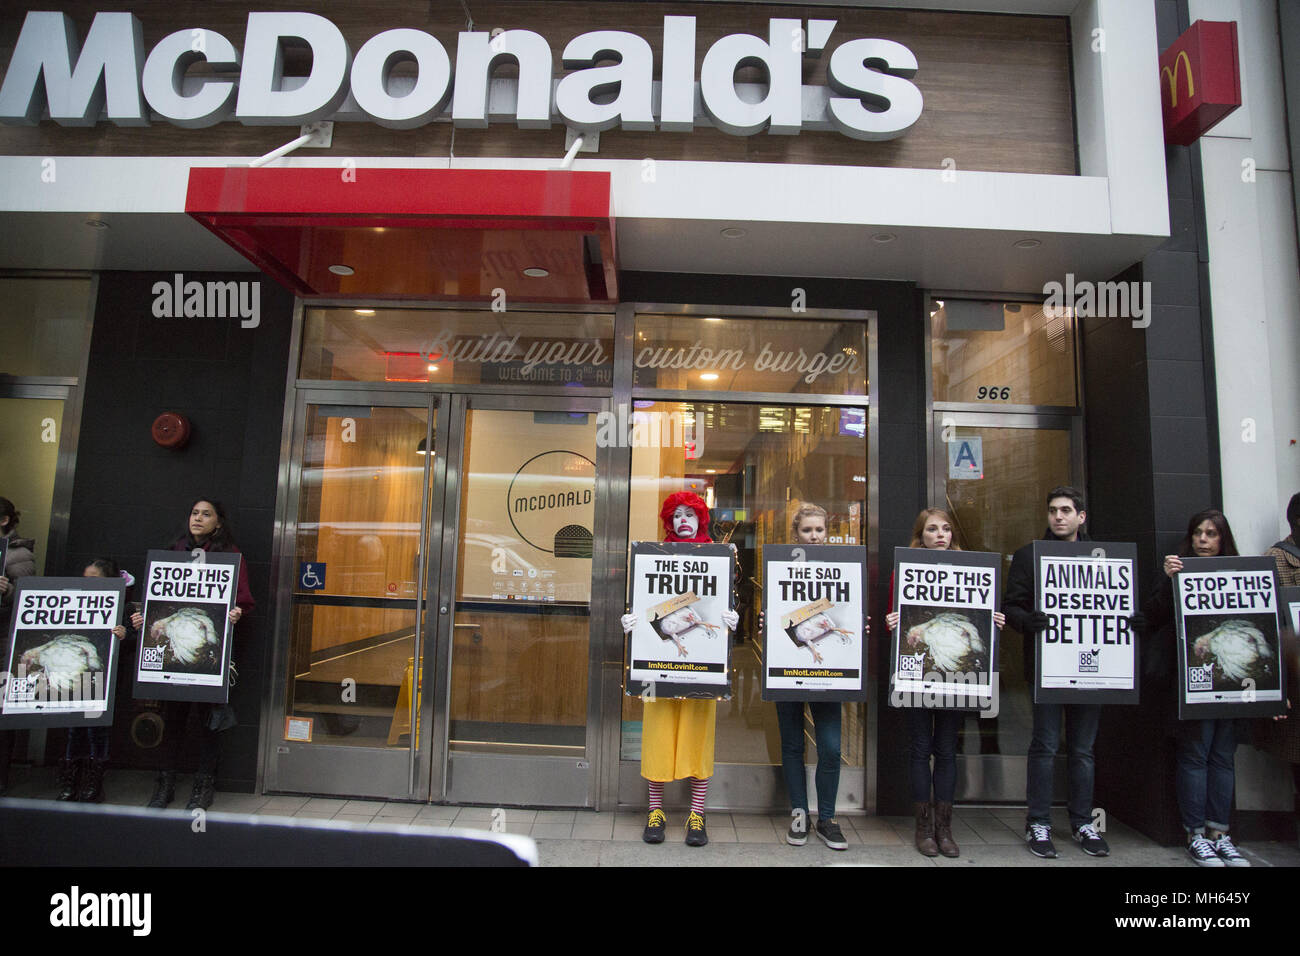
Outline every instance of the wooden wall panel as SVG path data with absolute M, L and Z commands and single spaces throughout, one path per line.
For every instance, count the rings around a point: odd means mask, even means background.
M 768 18 L 837 18 L 828 52 L 852 37 L 883 37 L 903 43 L 917 55 L 920 68 L 914 80 L 926 99 L 920 121 L 900 139 L 878 143 L 859 142 L 835 132 L 804 132 L 799 135 L 735 137 L 710 129 L 676 133 L 606 131 L 599 139 L 599 158 L 850 165 L 939 168 L 948 157 L 961 169 L 1062 174 L 1076 173 L 1068 20 L 1061 18 L 847 8 L 638 2 L 587 3 L 552 0 L 466 0 L 476 28 L 532 29 L 551 41 L 558 76 L 565 72 L 558 60 L 565 44 L 577 34 L 599 29 L 625 29 L 645 37 L 659 58 L 664 15 L 689 15 L 697 17 L 697 66 L 713 41 L 727 33 L 750 32 L 766 37 Z M 143 0 L 130 5 L 143 24 L 146 49 L 173 30 L 200 26 L 216 30 L 241 47 L 248 10 L 291 10 L 321 13 L 339 26 L 354 52 L 371 36 L 385 28 L 412 27 L 434 34 L 455 59 L 456 34 L 467 25 L 460 0 L 381 0 L 347 3 L 299 0 L 286 4 Z M 231 122 L 207 130 L 183 131 L 164 123 L 147 129 L 120 129 L 107 124 L 90 129 L 64 129 L 48 122 L 34 128 L 0 127 L 0 154 L 23 155 L 254 155 L 269 151 L 290 139 L 286 128 L 245 127 Z M 484 130 L 452 130 L 449 123 L 437 122 L 416 130 L 394 131 L 366 123 L 337 123 L 331 149 L 303 151 L 300 155 L 344 159 L 357 156 L 562 157 L 565 128 L 525 132 L 503 124 Z M 0 17 L 0 60 L 7 64 L 22 21 L 23 8 L 9 7 Z M 102 0 L 78 0 L 62 5 L 85 34 Z M 804 83 L 825 85 L 825 57 L 805 60 Z

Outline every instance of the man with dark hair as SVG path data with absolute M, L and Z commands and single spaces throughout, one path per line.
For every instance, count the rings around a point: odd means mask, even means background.
M 1032 854 L 1045 858 L 1056 858 L 1058 854 L 1051 840 L 1051 809 L 1054 759 L 1058 749 L 1064 717 L 1068 758 L 1068 808 L 1072 835 L 1087 855 L 1108 856 L 1109 848 L 1092 823 L 1094 779 L 1093 747 L 1101 714 L 1100 704 L 1034 704 L 1032 736 L 1027 759 L 1027 805 L 1026 841 Z M 1046 614 L 1036 610 L 1032 542 L 1015 551 L 1009 572 L 1002 608 L 1008 623 L 1023 634 L 1026 677 L 1031 688 L 1035 679 L 1036 635 L 1050 624 Z M 1048 527 L 1042 539 L 1065 541 L 1088 540 L 1082 528 L 1087 518 L 1083 493 L 1072 487 L 1058 486 L 1047 494 Z
M 1300 586 L 1300 491 L 1291 497 L 1286 512 L 1286 518 L 1290 528 L 1290 535 L 1270 547 L 1266 553 L 1275 559 L 1280 586 Z

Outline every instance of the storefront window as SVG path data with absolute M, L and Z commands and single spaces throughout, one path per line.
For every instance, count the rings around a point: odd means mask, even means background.
M 563 313 L 470 311 L 394 308 L 313 308 L 306 310 L 299 377 L 303 379 L 378 382 L 416 382 L 440 385 L 553 386 L 610 388 L 612 378 L 613 356 L 613 319 L 611 315 Z
M 651 314 L 637 315 L 633 355 L 636 388 L 794 394 L 866 395 L 865 328 L 862 323 L 762 320 Z
M 828 512 L 828 543 L 865 545 L 867 472 L 865 432 L 866 409 L 699 402 L 636 402 L 636 415 L 649 426 L 643 434 L 655 441 L 644 446 L 633 441 L 629 541 L 658 541 L 664 537 L 659 518 L 660 503 L 671 493 L 688 489 L 702 496 L 711 508 L 713 540 L 735 543 L 740 567 L 737 609 L 742 619 L 734 639 L 731 701 L 718 704 L 716 759 L 721 763 L 780 765 L 780 738 L 774 705 L 761 701 L 761 645 L 756 619 L 761 606 L 763 547 L 770 543 L 789 543 L 791 516 L 804 503 L 818 504 Z M 863 766 L 863 703 L 844 704 L 842 755 L 848 767 Z M 643 706 L 638 698 L 624 697 L 623 759 L 639 759 L 639 731 Z
M 1047 315 L 1040 303 L 934 298 L 930 300 L 933 395 L 934 403 L 977 403 L 995 406 L 1077 406 L 1074 335 L 1074 319 L 1061 309 L 1062 314 Z
M 64 401 L 53 399 L 0 399 L 0 472 L 0 495 L 11 500 L 21 515 L 16 537 L 35 539 L 34 551 L 37 575 L 44 574 L 48 566 L 52 573 L 62 573 L 47 564 L 49 534 L 59 447 L 58 437 L 62 435 Z
M 43 278 L 0 278 L 0 375 L 31 377 L 79 377 L 85 364 L 93 306 L 93 286 L 90 278 L 47 279 Z

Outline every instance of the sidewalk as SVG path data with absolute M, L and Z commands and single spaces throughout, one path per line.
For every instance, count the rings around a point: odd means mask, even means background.
M 1064 809 L 1053 811 L 1058 860 L 1043 860 L 1032 856 L 1023 844 L 1023 807 L 957 807 L 954 816 L 954 835 L 962 850 L 960 859 L 924 858 L 913 849 L 911 818 L 842 815 L 838 820 L 850 845 L 847 851 L 831 851 L 812 833 L 806 846 L 795 848 L 784 843 L 789 816 L 714 811 L 706 814 L 710 846 L 690 849 L 682 843 L 685 812 L 669 811 L 668 840 L 661 846 L 647 846 L 640 841 L 645 815 L 639 811 L 544 810 L 445 806 L 363 800 L 241 794 L 218 792 L 213 811 L 334 820 L 369 828 L 415 828 L 492 830 L 494 819 L 508 832 L 530 836 L 537 841 L 542 866 L 826 866 L 835 865 L 927 867 L 1173 867 L 1196 868 L 1180 847 L 1162 847 L 1111 817 L 1105 836 L 1113 851 L 1109 858 L 1089 858 L 1070 840 Z M 108 802 L 142 807 L 153 792 L 154 774 L 141 771 L 109 771 L 106 787 Z M 52 800 L 56 792 L 53 768 L 15 768 L 7 796 Z M 1241 851 L 1255 867 L 1300 866 L 1300 852 L 1294 844 L 1272 843 L 1242 844 Z M 181 776 L 172 808 L 183 808 L 190 792 L 191 777 Z

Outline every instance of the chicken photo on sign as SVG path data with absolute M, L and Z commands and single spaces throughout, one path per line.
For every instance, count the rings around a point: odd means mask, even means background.
M 1173 590 L 1175 599 L 1179 661 L 1179 719 L 1270 716 L 1285 713 L 1285 675 L 1280 648 L 1279 603 L 1272 558 L 1263 557 L 1183 558 L 1183 570 L 1174 575 Z
M 921 669 L 925 672 L 936 671 L 947 674 L 984 671 L 989 666 L 989 648 L 985 638 L 964 611 L 949 609 L 921 608 L 910 606 L 901 626 L 905 632 L 904 652 L 919 659 Z M 913 624 L 912 620 L 932 616 Z
M 1256 691 L 1278 689 L 1280 672 L 1276 664 L 1274 648 L 1264 634 L 1270 623 L 1268 618 L 1261 616 L 1254 619 L 1232 618 L 1220 622 L 1214 618 L 1199 618 L 1189 623 L 1188 636 L 1192 651 L 1189 661 L 1189 684 L 1199 690 L 1236 690 L 1246 686 L 1246 681 L 1253 680 Z
M 672 643 L 680 656 L 687 657 L 689 653 L 684 642 L 688 635 L 716 638 L 724 628 L 719 624 L 714 624 L 704 621 L 692 606 L 700 600 L 695 594 L 688 592 L 651 609 L 650 625 L 661 638 Z

